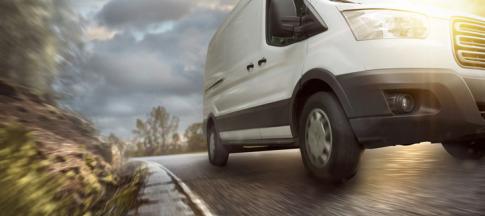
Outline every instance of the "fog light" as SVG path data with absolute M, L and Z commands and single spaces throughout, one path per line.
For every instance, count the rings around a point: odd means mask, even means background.
M 416 106 L 414 98 L 411 95 L 407 94 L 389 94 L 387 98 L 388 104 L 392 112 L 396 114 L 405 114 L 413 112 L 415 110 Z

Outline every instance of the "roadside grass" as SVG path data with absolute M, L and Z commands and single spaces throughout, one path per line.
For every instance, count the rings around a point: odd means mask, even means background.
M 79 146 L 67 147 L 63 146 L 54 150 L 44 148 L 43 143 L 36 139 L 36 134 L 17 124 L 8 124 L 0 129 L 0 207 L 2 215 L 83 215 L 125 215 L 129 210 L 137 207 L 137 195 L 146 174 L 146 169 L 142 167 L 133 168 L 129 174 L 121 175 L 100 157 Z

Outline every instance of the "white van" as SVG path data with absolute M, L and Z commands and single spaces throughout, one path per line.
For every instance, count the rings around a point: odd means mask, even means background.
M 343 0 L 241 0 L 213 37 L 208 52 L 205 74 L 204 111 L 204 127 L 208 141 L 210 162 L 218 167 L 227 164 L 228 153 L 271 149 L 300 148 L 305 166 L 316 177 L 327 180 L 336 181 L 346 180 L 355 175 L 363 149 L 399 145 L 407 145 L 424 141 L 442 143 L 450 154 L 461 159 L 480 159 L 485 153 L 485 18 L 466 14 L 443 13 L 434 9 L 417 8 L 399 1 Z

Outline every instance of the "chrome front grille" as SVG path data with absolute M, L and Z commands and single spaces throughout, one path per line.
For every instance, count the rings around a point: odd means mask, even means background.
M 453 36 L 454 50 L 455 56 L 458 62 L 462 67 L 480 69 L 485 69 L 485 21 L 474 19 L 461 17 L 457 17 L 453 19 Z

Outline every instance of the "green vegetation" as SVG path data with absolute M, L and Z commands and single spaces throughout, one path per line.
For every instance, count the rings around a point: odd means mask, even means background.
M 163 155 L 205 151 L 207 149 L 205 139 L 202 130 L 202 123 L 195 123 L 191 125 L 186 129 L 184 134 L 185 140 L 182 140 L 181 136 L 178 132 L 179 118 L 170 114 L 163 106 L 154 107 L 146 120 L 137 119 L 134 132 L 133 130 L 134 138 L 132 144 L 127 146 L 132 148 L 127 149 L 127 154 L 130 156 L 142 156 Z M 113 143 L 123 143 L 115 135 L 111 134 L 108 140 L 112 140 Z M 126 145 L 125 143 L 120 146 Z
M 144 177 L 147 175 L 147 170 L 143 167 L 138 167 L 133 171 L 131 171 L 128 175 L 121 177 L 117 184 L 120 185 L 111 196 L 109 199 L 104 202 L 104 206 L 102 210 L 98 210 L 95 215 L 124 215 L 130 210 L 137 208 L 141 204 L 138 198 L 139 189 L 142 185 Z
M 173 116 L 167 112 L 164 107 L 159 106 L 154 108 L 153 108 L 146 121 L 140 120 L 142 119 L 137 119 L 136 124 L 136 128 L 133 132 L 135 136 L 135 141 L 136 145 L 140 150 L 144 150 L 145 154 L 158 154 L 167 153 L 174 150 L 170 148 L 177 146 L 172 146 L 169 142 L 178 129 L 179 121 L 178 117 Z
M 36 141 L 34 133 L 16 125 L 11 125 L 0 129 L 0 208 L 3 215 L 121 215 L 125 214 L 129 210 L 137 206 L 136 198 L 145 173 L 145 169 L 138 167 L 128 175 L 121 177 L 111 169 L 110 165 L 105 163 L 100 157 L 80 148 L 65 149 L 53 151 L 45 150 L 40 142 Z
M 68 83 L 72 78 L 69 73 L 75 63 L 82 60 L 81 56 L 83 44 L 81 38 L 82 33 L 77 16 L 69 7 L 70 0 L 8 0 L 0 2 L 0 82 L 0 103 L 2 110 L 0 117 L 0 181 L 0 215 L 24 215 L 28 216 L 47 215 L 122 215 L 137 204 L 136 199 L 145 171 L 141 168 L 135 168 L 128 174 L 121 177 L 114 167 L 119 168 L 122 160 L 120 154 L 114 157 L 110 143 L 103 145 L 95 136 L 96 130 L 75 114 L 55 107 L 57 97 L 62 94 L 67 94 L 65 86 L 73 86 Z M 10 121 L 22 122 L 22 126 L 15 124 L 4 124 Z
M 205 138 L 203 135 L 203 127 L 202 123 L 194 123 L 187 128 L 184 135 L 187 140 L 187 144 L 189 149 L 193 151 L 203 151 L 207 150 L 207 147 Z

